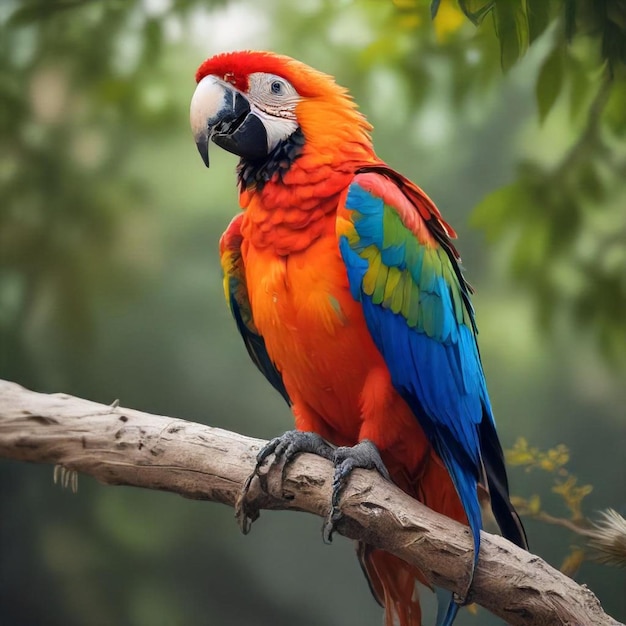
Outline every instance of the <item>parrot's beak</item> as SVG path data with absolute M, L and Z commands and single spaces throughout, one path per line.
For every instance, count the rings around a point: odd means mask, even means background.
M 228 84 L 210 75 L 203 78 L 198 84 L 191 101 L 190 112 L 190 122 L 195 141 L 200 154 L 206 166 L 209 166 L 208 146 L 209 140 L 226 150 L 246 159 L 255 160 L 264 158 L 268 153 L 268 142 L 266 130 L 261 120 L 252 111 L 248 99 L 240 92 Z

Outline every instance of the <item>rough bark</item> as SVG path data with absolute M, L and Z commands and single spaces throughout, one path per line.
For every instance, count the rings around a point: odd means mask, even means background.
M 117 406 L 108 406 L 63 394 L 48 395 L 32 392 L 12 383 L 0 381 L 0 456 L 23 461 L 58 464 L 65 468 L 92 476 L 109 486 L 122 484 L 174 492 L 188 498 L 210 500 L 234 506 L 242 485 L 254 467 L 256 454 L 265 441 L 170 417 L 159 416 Z M 464 594 L 472 557 L 472 546 L 468 529 L 420 504 L 384 480 L 376 473 L 356 470 L 342 499 L 343 521 L 338 528 L 341 534 L 385 549 L 420 567 L 431 583 Z M 500 537 L 483 533 L 481 553 L 468 599 L 481 605 L 513 625 L 616 626 L 620 623 L 605 614 L 594 594 L 535 556 L 520 549 Z M 329 507 L 332 466 L 327 460 L 303 453 L 289 467 L 281 489 L 277 471 L 269 471 L 263 491 L 255 480 L 250 496 L 264 509 L 294 509 L 324 516 Z

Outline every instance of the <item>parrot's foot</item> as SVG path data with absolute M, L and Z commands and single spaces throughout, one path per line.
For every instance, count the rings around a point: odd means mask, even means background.
M 335 459 L 335 448 L 316 433 L 293 430 L 286 432 L 282 435 L 271 440 L 258 452 L 256 459 L 256 465 L 253 471 L 246 480 L 238 497 L 235 507 L 235 514 L 242 532 L 246 534 L 250 531 L 252 524 L 259 516 L 259 508 L 247 497 L 253 480 L 257 478 L 263 480 L 263 476 L 260 471 L 270 456 L 274 455 L 272 466 L 282 462 L 281 483 L 285 481 L 286 468 L 296 455 L 302 452 L 312 453 L 332 461 Z
M 330 543 L 337 524 L 342 516 L 339 505 L 341 495 L 353 470 L 358 468 L 367 469 L 376 469 L 386 480 L 391 481 L 390 476 L 377 448 L 371 441 L 365 439 L 352 447 L 340 447 L 335 450 L 333 460 L 335 468 L 330 512 L 323 526 L 323 538 L 326 543 Z

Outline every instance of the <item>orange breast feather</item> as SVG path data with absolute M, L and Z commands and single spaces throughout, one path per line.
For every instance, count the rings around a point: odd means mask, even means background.
M 258 248 L 248 242 L 242 248 L 246 270 L 246 280 L 256 327 L 264 339 L 270 356 L 282 375 L 285 386 L 293 402 L 297 428 L 303 430 L 316 431 L 336 445 L 353 445 L 363 438 L 371 439 L 380 449 L 393 475 L 396 465 L 403 475 L 417 471 L 427 452 L 426 440 L 414 416 L 392 386 L 388 370 L 367 329 L 360 303 L 354 300 L 349 290 L 345 267 L 339 253 L 333 224 L 326 234 L 301 251 L 286 256 L 278 255 L 272 247 Z

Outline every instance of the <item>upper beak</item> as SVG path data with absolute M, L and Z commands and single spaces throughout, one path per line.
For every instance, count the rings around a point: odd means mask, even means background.
M 205 77 L 199 82 L 191 101 L 190 112 L 191 127 L 198 150 L 206 166 L 209 166 L 208 144 L 210 140 L 225 149 L 244 158 L 251 159 L 260 159 L 267 155 L 268 151 L 267 135 L 262 122 L 251 110 L 250 103 L 242 93 L 215 77 L 210 75 Z

